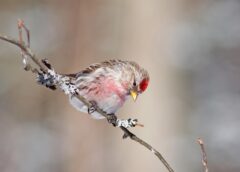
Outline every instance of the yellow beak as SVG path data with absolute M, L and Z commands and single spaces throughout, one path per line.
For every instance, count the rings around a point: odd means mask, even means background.
M 136 101 L 138 94 L 136 91 L 132 90 L 131 89 L 130 93 L 134 101 Z

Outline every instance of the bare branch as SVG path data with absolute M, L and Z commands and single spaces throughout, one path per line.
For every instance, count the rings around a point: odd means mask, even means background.
M 54 72 L 53 70 L 51 71 L 48 67 L 47 69 L 46 63 L 39 61 L 38 59 L 29 47 L 30 47 L 30 38 L 29 31 L 25 25 L 24 24 L 22 20 L 18 20 L 19 36 L 19 41 L 16 40 L 12 38 L 6 36 L 0 35 L 0 39 L 15 45 L 19 47 L 21 50 L 23 57 L 23 62 L 28 64 L 26 57 L 29 57 L 32 61 L 39 69 L 33 68 L 29 63 L 29 65 L 33 72 L 35 71 L 39 71 L 39 70 L 47 74 L 50 72 Z M 120 126 L 120 128 L 124 133 L 123 138 L 127 138 L 128 137 L 140 144 L 152 152 L 156 156 L 157 156 L 159 160 L 163 163 L 169 172 L 174 172 L 174 171 L 161 154 L 149 144 L 138 137 L 134 134 L 130 132 L 126 127 Z M 75 90 L 75 94 L 70 91 L 71 95 L 76 97 L 81 101 L 88 107 L 92 107 L 92 104 L 85 99 L 85 98 L 78 94 L 78 90 Z M 96 111 L 108 119 L 110 115 L 106 113 L 101 109 L 97 107 L 95 107 L 95 111 Z M 27 34 L 27 46 L 24 42 L 22 36 L 22 29 L 23 27 Z M 109 122 L 115 126 L 116 122 L 117 121 L 114 122 Z M 137 124 L 135 125 L 142 126 L 142 124 L 135 123 Z M 60 84 L 60 81 L 55 83 Z M 56 85 L 61 87 L 63 85 Z M 114 115 L 116 119 L 118 118 Z
M 124 134 L 123 137 L 124 139 L 128 137 L 137 142 L 148 149 L 157 156 L 157 157 L 165 166 L 168 170 L 170 172 L 174 172 L 174 171 L 162 155 L 162 154 L 155 149 L 149 144 L 135 135 L 136 134 L 131 133 L 127 128 L 121 127 L 119 127 L 123 130 Z M 86 99 L 79 95 L 77 95 L 78 99 L 79 99 L 83 102 L 84 102 L 89 108 L 91 105 Z M 105 117 L 108 118 L 108 114 L 107 114 L 99 108 L 97 107 L 96 111 Z
M 4 40 L 5 41 L 13 44 L 19 47 L 25 54 L 25 55 L 29 56 L 32 60 L 42 71 L 47 72 L 47 68 L 36 58 L 34 53 L 31 50 L 31 49 L 26 46 L 24 42 L 21 43 L 15 39 L 12 38 L 7 36 L 4 36 L 0 34 L 0 39 Z
M 200 138 L 198 138 L 197 141 L 200 146 L 202 154 L 202 164 L 204 168 L 204 172 L 208 172 L 209 171 L 208 168 L 207 159 L 206 150 L 205 149 L 203 140 Z

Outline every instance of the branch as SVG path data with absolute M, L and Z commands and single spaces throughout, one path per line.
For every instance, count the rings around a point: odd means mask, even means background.
M 19 41 L 15 39 L 11 38 L 7 36 L 0 35 L 0 39 L 15 45 L 19 47 L 21 49 L 21 53 L 23 58 L 23 62 L 26 70 L 30 70 L 35 73 L 39 74 L 39 70 L 45 74 L 47 74 L 51 76 L 55 76 L 56 75 L 54 70 L 50 70 L 50 64 L 48 64 L 45 60 L 39 61 L 38 59 L 32 51 L 29 44 L 30 42 L 29 31 L 24 24 L 22 20 L 18 20 L 19 36 Z M 174 172 L 174 171 L 161 154 L 149 144 L 135 135 L 126 128 L 120 125 L 120 129 L 124 132 L 123 138 L 127 138 L 128 137 L 132 139 L 134 141 L 140 144 L 152 152 L 165 166 L 169 172 Z M 93 107 L 92 103 L 88 102 L 85 98 L 78 94 L 78 92 L 74 87 L 74 92 L 67 90 L 69 94 L 70 94 L 76 97 L 81 101 L 89 108 Z M 102 115 L 107 119 L 109 119 L 110 115 L 105 112 L 101 109 L 97 107 L 95 107 L 94 111 L 96 111 Z M 22 38 L 22 28 L 26 30 L 28 41 L 28 45 L 25 44 Z M 63 79 L 66 79 L 66 77 L 64 78 L 60 78 L 55 84 L 65 91 L 62 87 L 66 86 L 60 85 L 60 84 L 64 83 Z M 30 65 L 28 61 L 28 56 L 32 61 L 32 62 L 40 69 L 34 68 Z M 117 118 L 115 115 L 111 115 L 115 117 L 115 121 L 113 122 L 109 122 L 112 124 L 116 124 Z M 141 125 L 136 123 L 132 123 L 132 126 L 139 125 Z M 57 75 L 58 78 L 61 75 Z
M 205 149 L 203 140 L 200 138 L 198 138 L 197 141 L 200 146 L 202 154 L 202 164 L 204 168 L 204 172 L 208 172 L 209 171 L 208 168 L 207 159 L 206 150 Z

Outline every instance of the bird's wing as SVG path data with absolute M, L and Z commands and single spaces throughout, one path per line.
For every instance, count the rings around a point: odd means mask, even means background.
M 64 74 L 67 76 L 74 78 L 76 78 L 83 75 L 87 75 L 90 74 L 98 69 L 102 67 L 107 67 L 111 68 L 115 66 L 116 64 L 120 65 L 118 64 L 124 64 L 128 62 L 126 61 L 115 59 L 111 60 L 110 60 L 99 63 L 92 64 L 88 67 L 81 71 L 77 73 L 69 74 Z

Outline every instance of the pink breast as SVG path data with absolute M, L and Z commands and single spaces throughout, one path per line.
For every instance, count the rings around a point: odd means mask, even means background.
M 115 100 L 119 103 L 122 104 L 125 102 L 126 98 L 126 92 L 125 92 L 123 87 L 119 84 L 115 82 L 115 81 L 111 79 L 106 79 L 108 80 L 103 80 L 98 83 L 94 83 L 93 87 L 97 88 L 94 91 L 90 93 L 90 97 L 91 97 L 97 101 L 104 101 L 111 100 L 110 97 L 114 97 L 112 96 L 117 95 L 118 99 L 119 100 Z M 112 102 L 108 102 L 106 103 L 110 103 Z

